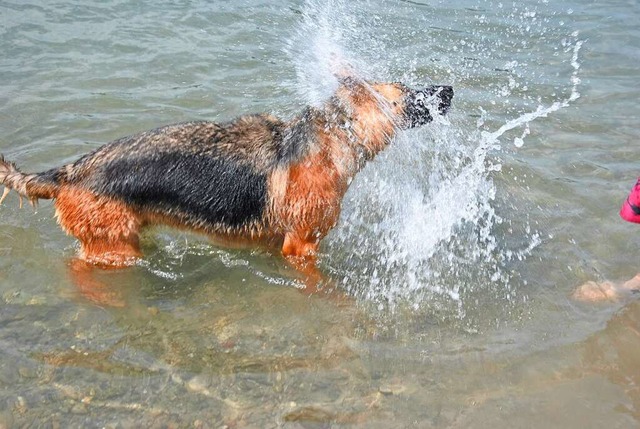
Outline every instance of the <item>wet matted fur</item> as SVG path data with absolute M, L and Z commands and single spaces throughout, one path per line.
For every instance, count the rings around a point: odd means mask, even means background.
M 343 78 L 335 94 L 320 107 L 310 107 L 288 122 L 266 114 L 249 115 L 221 124 L 204 121 L 175 124 L 119 139 L 103 146 L 70 164 L 38 174 L 23 174 L 15 165 L 0 158 L 0 181 L 6 188 L 0 203 L 12 188 L 32 202 L 42 199 L 55 199 L 56 219 L 66 232 L 78 238 L 81 244 L 80 258 L 92 263 L 106 265 L 127 265 L 141 255 L 139 236 L 141 229 L 149 225 L 162 224 L 195 231 L 226 240 L 261 241 L 273 243 L 280 247 L 283 255 L 293 262 L 314 262 L 319 242 L 338 221 L 341 201 L 354 176 L 364 164 L 389 144 L 398 130 L 422 125 L 431 121 L 434 114 L 445 114 L 454 95 L 451 86 L 434 86 L 415 91 L 400 83 L 371 83 L 351 77 Z

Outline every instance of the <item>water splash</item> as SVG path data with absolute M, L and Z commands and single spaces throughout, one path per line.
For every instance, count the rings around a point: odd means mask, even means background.
M 577 57 L 584 42 L 578 39 L 573 47 L 573 54 L 571 60 L 571 65 L 573 69 L 570 79 L 572 85 L 569 97 L 563 100 L 555 102 L 549 106 L 539 105 L 535 111 L 526 113 L 516 118 L 509 121 L 503 125 L 497 130 L 491 133 L 484 131 L 482 137 L 483 141 L 491 143 L 495 142 L 508 131 L 521 126 L 526 125 L 537 119 L 546 117 L 550 114 L 559 110 L 570 106 L 570 103 L 576 101 L 580 96 L 578 90 L 581 80 L 578 75 L 580 64 Z M 516 146 L 522 146 L 521 142 L 524 136 L 530 134 L 527 127 L 522 137 L 518 138 Z M 572 35 L 577 38 L 580 34 L 576 32 Z
M 336 74 L 350 68 L 366 79 L 404 82 L 417 88 L 431 83 L 455 85 L 454 109 L 428 126 L 400 134 L 393 144 L 357 176 L 344 200 L 340 223 L 323 244 L 322 269 L 353 296 L 384 309 L 410 308 L 412 312 L 473 322 L 473 312 L 487 311 L 488 306 L 508 307 L 519 297 L 521 284 L 514 273 L 519 262 L 527 259 L 542 241 L 542 235 L 531 226 L 527 216 L 500 197 L 508 173 L 503 167 L 511 151 L 521 148 L 532 135 L 530 124 L 571 105 L 580 98 L 579 55 L 584 42 L 555 23 L 553 16 L 514 5 L 511 10 L 501 9 L 493 18 L 481 8 L 463 8 L 443 19 L 440 10 L 405 2 L 392 8 L 368 1 L 311 0 L 304 4 L 300 21 L 284 46 L 296 73 L 290 86 L 298 98 L 293 103 L 319 105 L 334 92 L 338 84 Z M 161 257 L 146 268 L 160 277 L 169 277 L 188 255 L 204 251 L 226 267 L 239 266 L 270 283 L 292 285 L 296 281 L 244 260 L 246 255 L 185 245 L 165 248 Z M 416 26 L 415 7 L 421 7 L 423 25 Z M 495 25 L 513 22 L 498 32 Z M 553 65 L 545 64 L 546 58 L 554 58 Z M 505 138 L 514 144 L 502 145 Z
M 289 42 L 287 51 L 296 68 L 298 94 L 308 103 L 317 104 L 336 89 L 335 63 L 352 64 L 366 76 L 392 81 L 401 79 L 410 84 L 424 84 L 425 76 L 433 76 L 440 83 L 454 83 L 458 112 L 424 128 L 401 135 L 396 143 L 358 175 L 345 199 L 339 227 L 329 236 L 323 267 L 351 293 L 367 302 L 377 303 L 381 308 L 394 307 L 403 302 L 416 309 L 443 310 L 460 318 L 483 296 L 512 300 L 515 293 L 510 263 L 526 259 L 541 242 L 541 236 L 525 220 L 515 232 L 514 212 L 497 199 L 498 188 L 494 180 L 504 174 L 498 154 L 505 152 L 498 140 L 519 127 L 524 130 L 512 140 L 516 149 L 523 146 L 530 133 L 529 123 L 567 107 L 579 98 L 579 53 L 583 43 L 576 32 L 568 36 L 562 30 L 553 34 L 553 16 L 533 8 L 517 8 L 501 12 L 500 23 L 515 21 L 506 30 L 505 40 L 497 40 L 487 12 L 468 12 L 449 21 L 450 28 L 429 25 L 438 10 L 429 10 L 425 15 L 426 24 L 420 35 L 415 29 L 390 25 L 383 13 L 373 16 L 361 12 L 362 5 L 338 1 L 310 1 L 305 4 L 302 21 Z M 571 52 L 570 94 L 559 100 L 557 94 L 564 84 L 555 82 L 551 93 L 533 65 L 549 53 L 556 58 Z M 419 50 L 397 44 L 408 38 L 438 47 L 440 51 L 431 49 L 433 59 L 420 58 Z M 521 53 L 499 66 L 494 63 L 507 52 Z M 472 122 L 463 109 L 481 110 L 478 118 Z M 387 13 L 396 18 L 404 13 L 397 8 Z M 551 42 L 539 46 L 535 42 L 543 39 Z M 469 28 L 470 34 L 456 28 Z
M 283 277 L 281 270 L 277 263 L 270 267 L 265 267 L 264 263 L 260 264 L 255 262 L 273 261 L 272 257 L 267 254 L 262 255 L 262 261 L 260 255 L 253 255 L 251 263 L 247 257 L 247 253 L 253 253 L 246 249 L 242 250 L 234 250 L 212 246 L 208 243 L 201 241 L 197 235 L 191 243 L 188 234 L 184 233 L 176 237 L 175 233 L 169 235 L 157 234 L 154 239 L 154 244 L 160 251 L 150 254 L 147 258 L 139 260 L 136 265 L 157 277 L 173 282 L 182 281 L 194 272 L 194 266 L 202 268 L 202 264 L 194 261 L 209 261 L 210 265 L 214 267 L 220 265 L 226 269 L 233 269 L 241 267 L 247 276 L 260 278 L 269 284 L 292 287 L 298 287 L 299 283 L 292 268 L 291 275 Z
M 289 57 L 295 59 L 294 63 L 296 74 L 296 79 L 292 86 L 305 103 L 310 105 L 319 106 L 333 94 L 339 85 L 336 76 L 346 69 L 357 70 L 359 75 L 366 76 L 368 69 L 366 62 L 359 60 L 358 56 L 353 53 L 347 53 L 344 47 L 349 39 L 354 39 L 353 31 L 358 28 L 350 17 L 346 3 L 341 1 L 329 0 L 325 4 L 315 3 L 310 3 L 302 10 L 302 21 L 286 42 L 285 51 Z

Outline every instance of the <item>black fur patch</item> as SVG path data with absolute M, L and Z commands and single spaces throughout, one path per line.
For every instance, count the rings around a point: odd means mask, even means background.
M 36 179 L 41 182 L 56 184 L 61 184 L 66 178 L 66 174 L 63 168 L 54 168 L 38 174 Z
M 121 199 L 135 206 L 163 214 L 175 216 L 196 227 L 213 227 L 220 224 L 230 227 L 239 227 L 261 218 L 265 208 L 267 187 L 266 175 L 258 173 L 250 166 L 214 154 L 204 153 L 187 153 L 180 151 L 168 151 L 142 157 L 119 158 L 99 167 L 98 180 L 93 183 L 94 191 Z
M 283 134 L 279 143 L 276 156 L 277 162 L 281 165 L 286 165 L 295 162 L 303 157 L 311 141 L 315 136 L 313 127 L 314 113 L 311 108 L 306 108 L 302 114 L 291 127 L 287 128 Z

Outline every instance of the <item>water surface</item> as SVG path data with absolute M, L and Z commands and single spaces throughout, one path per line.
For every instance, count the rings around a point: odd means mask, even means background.
M 640 170 L 637 123 L 639 115 L 640 8 L 635 2 L 465 1 L 337 1 L 140 2 L 111 0 L 92 5 L 77 1 L 2 0 L 0 6 L 0 151 L 27 171 L 40 171 L 67 163 L 115 138 L 169 123 L 198 119 L 223 121 L 248 112 L 269 112 L 289 118 L 308 104 L 318 104 L 336 88 L 330 65 L 337 57 L 370 79 L 405 82 L 415 86 L 436 83 L 455 85 L 457 95 L 450 115 L 427 127 L 404 133 L 357 177 L 345 199 L 341 221 L 322 246 L 321 268 L 353 301 L 345 303 L 297 292 L 295 274 L 278 256 L 262 251 L 218 248 L 199 236 L 159 228 L 144 237 L 145 260 L 131 269 L 98 273 L 104 287 L 96 297 L 78 289 L 68 273 L 77 244 L 56 226 L 51 202 L 42 202 L 38 211 L 19 209 L 14 195 L 0 209 L 0 427 L 215 427 L 532 428 L 634 427 L 640 424 L 640 304 L 632 297 L 605 304 L 582 304 L 569 298 L 575 287 L 589 280 L 627 280 L 639 271 L 640 230 L 619 220 L 617 211 Z

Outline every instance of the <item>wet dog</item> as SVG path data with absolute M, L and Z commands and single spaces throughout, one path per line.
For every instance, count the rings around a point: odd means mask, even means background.
M 161 224 L 196 231 L 226 241 L 260 241 L 277 245 L 283 255 L 297 267 L 314 266 L 319 243 L 338 221 L 342 199 L 354 176 L 365 163 L 390 144 L 398 130 L 420 126 L 432 121 L 434 115 L 445 114 L 450 106 L 454 90 L 448 86 L 433 86 L 416 90 L 399 83 L 373 83 L 352 77 L 343 77 L 335 94 L 320 107 L 308 107 L 298 116 L 287 122 L 266 114 L 244 116 L 227 123 L 189 122 L 166 126 L 113 141 L 67 165 L 37 174 L 24 174 L 12 163 L 0 158 L 0 183 L 6 186 L 0 204 L 11 188 L 34 204 L 39 199 L 55 199 L 55 215 L 62 228 L 81 242 L 79 258 L 90 263 L 105 266 L 127 266 L 142 256 L 139 235 L 146 226 Z

